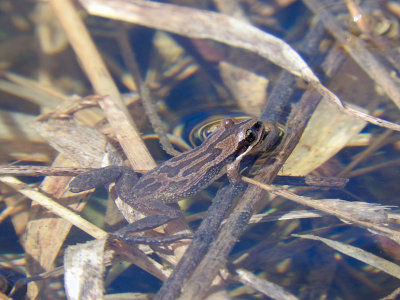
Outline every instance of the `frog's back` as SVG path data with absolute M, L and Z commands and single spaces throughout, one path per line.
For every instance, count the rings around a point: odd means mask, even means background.
M 213 160 L 213 155 L 217 151 L 209 151 L 207 152 L 199 151 L 198 148 L 188 151 L 165 162 L 141 177 L 135 186 L 135 196 L 137 199 L 150 197 L 153 199 L 161 201 L 165 203 L 173 203 L 180 199 L 190 196 L 205 188 L 220 176 L 226 163 L 223 161 Z
M 154 169 L 142 176 L 134 187 L 134 195 L 137 200 L 144 199 L 152 199 L 168 203 L 173 203 L 180 199 L 194 194 L 203 189 L 222 175 L 225 171 L 225 167 L 229 164 L 233 162 L 238 153 L 238 149 L 245 150 L 243 146 L 239 146 L 239 141 L 244 140 L 246 130 L 254 123 L 259 124 L 253 120 L 248 120 L 237 124 L 233 119 L 228 119 L 221 122 L 221 126 L 212 134 L 198 147 L 183 153 L 163 163 Z M 258 125 L 256 129 L 261 129 Z
M 180 199 L 194 194 L 203 189 L 218 178 L 224 171 L 224 167 L 233 160 L 236 147 L 232 146 L 235 142 L 236 138 L 235 134 L 236 128 L 232 127 L 228 128 L 221 127 L 208 137 L 201 145 L 196 148 L 183 153 L 163 163 L 154 169 L 143 175 L 135 186 L 137 198 L 144 198 L 151 197 L 167 203 L 175 202 Z

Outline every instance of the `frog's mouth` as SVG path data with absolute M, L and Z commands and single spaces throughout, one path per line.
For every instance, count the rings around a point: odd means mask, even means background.
M 246 145 L 239 145 L 238 147 L 236 156 L 238 157 L 239 156 L 246 152 L 249 147 L 249 145 L 245 146 Z

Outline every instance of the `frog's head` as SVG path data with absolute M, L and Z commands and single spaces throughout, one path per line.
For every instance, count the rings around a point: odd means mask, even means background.
M 230 135 L 234 135 L 235 139 L 236 146 L 231 148 L 238 150 L 238 155 L 242 156 L 247 154 L 251 151 L 256 148 L 265 151 L 270 150 L 276 146 L 281 136 L 281 132 L 277 126 L 271 123 L 266 122 L 262 122 L 258 120 L 253 119 L 249 119 L 239 123 L 239 122 L 233 119 L 226 119 L 221 122 L 223 127 L 230 131 Z

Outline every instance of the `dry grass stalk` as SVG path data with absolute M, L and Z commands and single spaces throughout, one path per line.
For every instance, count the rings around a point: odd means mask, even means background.
M 367 206 L 371 204 L 367 203 L 358 203 L 350 202 L 346 208 L 345 201 L 337 199 L 324 199 L 324 201 L 317 201 L 308 197 L 300 196 L 282 188 L 263 184 L 253 179 L 245 177 L 242 177 L 243 181 L 256 185 L 268 191 L 296 202 L 297 203 L 313 208 L 335 216 L 347 222 L 356 224 L 362 227 L 386 236 L 400 244 L 400 232 L 391 229 L 384 225 L 389 222 L 387 218 L 386 214 L 377 215 L 378 211 L 374 211 L 378 207 L 373 207 L 372 214 L 368 215 L 367 207 L 361 208 L 359 204 Z M 360 209 L 362 209 L 361 217 L 357 214 Z M 382 206 L 380 210 L 385 209 Z
M 10 177 L 4 176 L 5 177 L 0 177 L 0 181 L 12 187 L 22 194 L 26 196 L 60 217 L 61 218 L 66 220 L 75 226 L 97 239 L 104 239 L 107 237 L 107 233 L 103 230 L 95 226 L 91 223 L 82 218 L 78 215 L 70 210 L 59 204 L 52 199 L 42 193 L 36 191 L 14 177 Z

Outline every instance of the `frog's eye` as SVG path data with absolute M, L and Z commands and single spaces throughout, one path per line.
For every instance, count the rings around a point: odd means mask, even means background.
M 245 139 L 248 143 L 252 143 L 256 138 L 256 132 L 252 129 L 248 129 L 247 131 L 246 129 L 246 134 Z
M 263 127 L 263 123 L 259 121 L 258 121 L 253 125 L 252 129 L 253 128 L 256 130 L 258 130 L 262 128 Z

